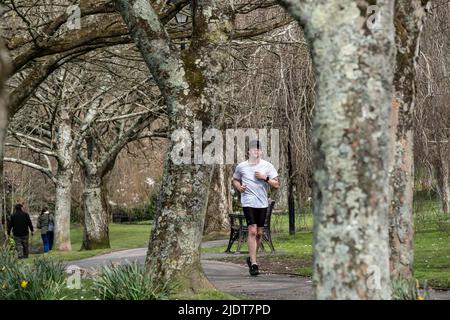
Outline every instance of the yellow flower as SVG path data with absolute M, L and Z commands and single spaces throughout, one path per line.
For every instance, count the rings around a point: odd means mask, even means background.
M 426 299 L 422 296 L 418 296 L 417 300 L 424 300 Z
M 5 271 L 6 269 L 5 265 L 4 267 L 3 265 L 0 269 L 0 271 Z
M 27 287 L 28 283 L 28 281 L 24 280 L 22 280 L 21 283 L 21 287 L 25 289 Z
M 6 283 L 2 285 L 2 289 L 6 289 Z

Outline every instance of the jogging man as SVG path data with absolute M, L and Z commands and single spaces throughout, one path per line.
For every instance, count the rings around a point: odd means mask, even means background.
M 269 186 L 279 189 L 278 173 L 272 164 L 262 159 L 261 158 L 260 142 L 257 140 L 251 140 L 249 146 L 249 160 L 239 163 L 233 175 L 232 185 L 241 193 L 241 203 L 248 227 L 248 240 L 249 256 L 247 259 L 250 275 L 255 276 L 259 274 L 259 269 L 256 259 L 257 251 L 261 243 L 268 205 L 268 190 Z

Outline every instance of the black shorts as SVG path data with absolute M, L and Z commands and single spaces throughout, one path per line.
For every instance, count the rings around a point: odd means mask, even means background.
M 243 207 L 243 211 L 246 219 L 247 221 L 247 225 L 251 225 L 255 224 L 259 227 L 264 227 L 267 212 L 267 208 L 261 208 Z

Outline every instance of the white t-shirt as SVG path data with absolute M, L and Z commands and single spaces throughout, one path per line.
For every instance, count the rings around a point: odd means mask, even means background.
M 241 207 L 264 208 L 268 208 L 268 184 L 263 180 L 256 178 L 255 173 L 257 170 L 272 179 L 278 176 L 277 171 L 272 164 L 267 161 L 260 159 L 259 164 L 249 164 L 248 160 L 240 163 L 236 168 L 232 178 L 234 178 L 241 181 L 241 184 L 247 186 L 245 192 L 241 193 Z

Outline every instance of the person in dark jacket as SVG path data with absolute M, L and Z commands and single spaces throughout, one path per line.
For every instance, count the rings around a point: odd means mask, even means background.
M 33 235 L 34 231 L 32 223 L 29 214 L 23 211 L 23 205 L 18 203 L 15 207 L 15 211 L 10 220 L 8 226 L 8 236 L 10 236 L 12 231 L 15 242 L 15 248 L 18 253 L 19 259 L 28 258 L 29 236 L 29 229 Z
M 48 208 L 43 208 L 38 218 L 37 227 L 37 228 L 41 230 L 41 236 L 43 241 L 44 253 L 49 252 L 47 251 L 52 250 L 53 245 L 54 223 L 54 217 L 53 215 L 49 213 Z

